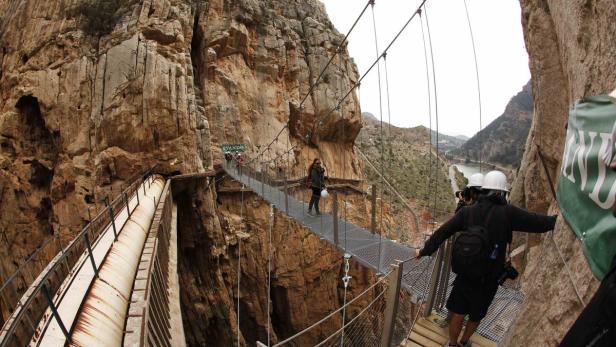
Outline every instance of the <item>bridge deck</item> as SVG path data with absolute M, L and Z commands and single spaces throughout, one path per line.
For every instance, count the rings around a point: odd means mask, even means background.
M 374 234 L 363 228 L 339 219 L 339 243 L 337 247 L 342 251 L 352 255 L 352 259 L 379 273 L 386 273 L 390 264 L 397 260 L 407 260 L 414 254 L 414 249 L 383 237 Z M 519 291 L 504 287 L 500 287 L 487 315 L 477 330 L 479 334 L 494 341 L 501 341 L 516 316 L 524 297 Z M 307 204 L 288 195 L 288 215 L 325 241 L 334 244 L 333 225 L 333 215 L 324 212 L 319 216 L 312 216 L 307 213 Z M 402 285 L 409 293 L 414 303 L 424 297 L 430 280 L 434 259 L 430 257 L 424 257 L 418 260 L 414 259 L 403 264 L 403 272 Z M 285 197 L 284 192 L 247 175 L 245 171 L 241 176 L 236 170 L 228 169 L 228 175 L 244 184 L 257 194 L 284 213 L 285 207 Z M 448 313 L 444 309 L 438 313 L 445 317 Z M 451 274 L 449 292 L 455 275 Z

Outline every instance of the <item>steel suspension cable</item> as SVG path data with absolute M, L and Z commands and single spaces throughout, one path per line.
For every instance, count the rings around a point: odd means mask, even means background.
M 374 12 L 374 5 L 373 3 L 371 9 L 372 15 L 373 31 L 374 35 L 375 51 L 377 58 L 377 70 L 378 86 L 379 104 L 380 126 L 381 157 L 381 172 L 385 171 L 384 147 L 383 124 L 382 88 L 381 83 L 380 59 L 382 55 L 379 55 L 378 42 L 378 38 L 375 15 Z M 380 222 L 378 259 L 377 272 L 380 272 L 380 268 L 382 243 L 383 217 L 383 198 L 381 198 L 380 205 Z M 381 188 L 381 194 L 383 194 L 383 188 L 384 186 L 382 176 L 380 184 Z M 373 190 L 372 194 L 377 194 Z
M 271 268 L 272 246 L 272 229 L 274 221 L 274 207 L 272 204 L 269 216 L 269 231 L 268 254 L 268 278 L 267 299 L 266 297 L 267 305 L 267 346 L 270 346 L 270 329 L 271 324 L 270 315 L 270 310 L 271 288 Z
M 335 332 L 327 338 L 316 345 L 314 346 L 317 347 L 322 346 L 334 336 L 344 330 L 344 328 L 348 326 L 354 322 L 367 310 L 377 301 L 382 297 L 383 297 L 386 291 L 385 289 L 384 289 L 363 309 L 352 319 L 344 326 L 340 329 Z
M 277 347 L 289 342 L 300 336 L 305 332 L 310 330 L 324 322 L 328 319 L 337 314 L 344 308 L 340 307 L 327 315 L 318 321 L 309 326 L 292 336 L 284 340 L 279 342 L 272 347 Z M 375 288 L 376 286 L 385 281 L 386 278 L 391 272 L 380 278 L 374 283 L 369 287 L 356 296 L 347 303 L 347 307 L 352 304 L 356 301 Z
M 314 89 L 319 83 L 323 77 L 327 69 L 333 60 L 338 54 L 342 49 L 343 45 L 347 42 L 348 38 L 356 26 L 359 21 L 363 16 L 365 12 L 369 5 L 374 4 L 374 0 L 369 0 L 364 7 L 343 39 L 336 48 L 335 52 L 324 67 L 320 72 L 316 80 L 310 87 L 308 91 L 300 103 L 300 109 L 304 103 L 311 94 Z M 266 147 L 269 148 L 278 138 L 284 130 L 284 129 L 289 127 L 286 123 L 283 127 L 274 138 Z M 258 157 L 262 155 L 265 150 L 264 148 L 257 156 Z
M 324 67 L 320 72 L 315 82 L 310 87 L 308 91 L 300 103 L 300 109 L 306 100 L 311 94 L 314 89 L 319 83 L 325 72 L 334 59 L 341 50 L 344 44 L 346 43 L 349 36 L 356 26 L 359 21 L 363 16 L 369 5 L 374 5 L 375 0 L 369 0 L 364 7 L 343 39 L 339 44 L 336 49 L 334 54 L 328 61 Z
M 435 159 L 436 163 L 435 174 L 438 173 L 440 165 L 439 160 L 439 131 L 438 108 L 438 99 L 436 79 L 433 46 L 432 42 L 427 9 L 424 5 L 423 10 L 426 20 L 426 27 L 428 36 L 428 40 L 430 49 L 431 63 L 432 71 L 432 75 L 434 90 L 434 101 L 436 133 L 436 157 Z M 434 215 L 436 215 L 437 204 L 438 190 L 438 179 L 434 179 Z
M 392 175 L 393 149 L 392 145 L 391 124 L 391 110 L 390 93 L 388 73 L 387 56 L 385 55 L 383 59 L 384 65 L 385 74 L 386 96 L 387 105 L 388 123 L 388 133 L 387 137 L 388 147 L 388 151 L 387 172 Z M 394 206 L 393 201 L 393 195 L 390 191 L 389 198 L 389 205 L 391 210 Z M 388 228 L 389 232 L 392 230 Z M 385 197 L 383 195 L 382 199 Z
M 428 186 L 426 191 L 426 195 L 424 201 L 429 201 L 429 197 L 428 194 L 432 187 L 432 181 L 433 177 L 432 172 L 432 106 L 431 93 L 430 72 L 428 60 L 428 56 L 426 42 L 423 19 L 421 12 L 419 9 L 421 31 L 422 35 L 422 40 L 423 46 L 426 75 L 427 88 L 428 104 L 429 128 L 429 136 L 428 157 L 429 163 L 428 182 Z
M 475 43 L 471 22 L 469 14 L 466 0 L 463 0 L 464 4 L 466 16 L 470 34 L 473 51 L 474 60 L 475 66 L 476 78 L 478 94 L 479 116 L 479 130 L 478 134 L 479 146 L 479 154 L 480 172 L 483 172 L 483 146 L 481 133 L 482 129 L 482 103 L 480 82 L 479 73 L 478 62 Z
M 360 78 L 357 82 L 355 82 L 349 90 L 338 103 L 336 106 L 335 106 L 327 113 L 315 120 L 315 124 L 319 124 L 320 120 L 325 118 L 335 111 L 340 104 L 342 102 L 360 85 L 363 80 L 374 68 L 379 62 L 382 57 L 387 54 L 388 50 L 390 49 L 400 36 L 406 29 L 412 20 L 413 20 L 427 0 L 423 0 L 414 13 L 410 17 L 390 42 L 384 51 L 378 57 L 369 67 Z
M 240 328 L 240 297 L 241 265 L 241 253 L 242 233 L 238 237 L 238 270 L 237 268 L 238 273 L 237 294 L 237 339 L 238 347 L 240 346 L 240 333 L 241 335 Z M 244 222 L 243 214 L 244 202 L 244 184 L 242 184 L 241 194 L 240 217 L 240 229 L 242 229 Z

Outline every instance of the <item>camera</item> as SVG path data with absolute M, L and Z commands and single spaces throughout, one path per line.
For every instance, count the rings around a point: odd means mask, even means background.
M 470 188 L 467 187 L 462 190 L 455 193 L 455 197 L 461 200 L 469 200 L 471 195 L 470 192 Z
M 501 285 L 508 279 L 514 280 L 518 277 L 519 273 L 518 272 L 511 264 L 511 262 L 507 262 L 504 267 L 503 272 L 499 277 L 498 280 L 498 284 Z

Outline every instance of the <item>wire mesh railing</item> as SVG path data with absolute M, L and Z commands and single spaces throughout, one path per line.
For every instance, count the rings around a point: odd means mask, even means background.
M 297 333 L 273 345 L 273 347 L 302 346 L 308 345 L 319 346 L 373 346 L 378 345 L 383 330 L 384 316 L 386 304 L 386 294 L 395 272 L 391 271 L 340 307 L 330 313 L 320 320 L 308 326 Z
M 58 234 L 46 243 L 15 271 L 0 288 L 0 301 L 6 309 L 2 312 L 6 319 L 0 334 L 0 346 L 22 346 L 28 344 L 37 331 L 39 322 L 48 308 L 55 310 L 53 298 L 77 262 L 85 255 L 96 273 L 98 268 L 93 256 L 92 249 L 98 242 L 103 231 L 112 226 L 115 238 L 118 233 L 115 220 L 125 208 L 129 216 L 136 207 L 130 208 L 129 197 L 137 196 L 137 206 L 140 200 L 137 192 L 143 184 L 145 190 L 144 178 L 150 175 L 151 169 L 136 176 L 130 185 L 125 189 L 111 202 L 106 201 L 106 206 L 65 248 L 61 243 Z M 46 264 L 37 276 L 28 282 L 28 276 L 32 276 L 32 271 L 42 263 Z M 66 327 L 59 320 L 59 324 L 67 335 Z M 58 248 L 53 249 L 50 244 Z M 51 312 L 56 316 L 56 312 Z

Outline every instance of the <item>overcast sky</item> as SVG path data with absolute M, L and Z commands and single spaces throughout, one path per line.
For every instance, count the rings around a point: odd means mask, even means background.
M 446 134 L 471 136 L 479 130 L 479 108 L 472 45 L 464 8 L 464 0 L 428 0 L 426 4 L 433 44 L 438 100 L 439 131 Z M 482 114 L 484 127 L 501 114 L 510 98 L 516 94 L 530 78 L 527 54 L 522 33 L 520 4 L 518 0 L 467 0 L 477 51 L 482 101 Z M 417 16 L 388 52 L 387 59 L 389 76 L 391 114 L 391 124 L 402 127 L 422 125 L 428 126 L 429 118 L 426 74 L 420 22 Z M 386 47 L 421 2 L 420 0 L 377 0 L 374 7 L 380 52 Z M 349 38 L 349 51 L 358 67 L 361 76 L 376 59 L 371 13 L 369 8 Z M 330 18 L 338 30 L 345 35 L 368 0 L 320 0 L 325 4 Z M 363 112 L 371 112 L 379 119 L 378 79 L 376 67 L 361 85 L 361 104 Z M 386 122 L 388 117 L 385 94 L 383 94 L 383 118 Z M 381 75 L 384 91 L 385 71 L 381 64 Z M 432 112 L 436 111 L 433 98 Z M 435 123 L 433 113 L 433 128 Z

